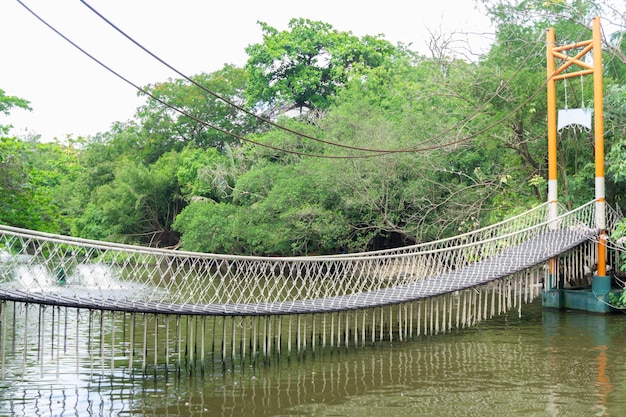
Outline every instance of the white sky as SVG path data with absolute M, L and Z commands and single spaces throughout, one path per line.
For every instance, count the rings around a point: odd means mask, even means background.
M 313 2 L 299 2 L 283 0 L 249 1 L 171 0 L 86 0 L 89 4 L 135 39 L 171 65 L 187 75 L 216 71 L 226 63 L 243 66 L 247 58 L 244 47 L 261 41 L 261 31 L 256 21 L 263 21 L 280 30 L 286 29 L 289 19 L 302 17 L 327 22 L 339 31 L 350 31 L 357 36 L 382 34 L 393 43 L 412 44 L 411 49 L 427 54 L 428 33 L 490 32 L 489 19 L 475 9 L 475 0 L 452 0 L 426 1 L 388 0 L 384 2 L 321 0 Z M 0 87 L 6 94 L 30 100 L 33 111 L 13 110 L 8 118 L 0 114 L 0 124 L 12 124 L 15 135 L 41 134 L 43 140 L 91 135 L 109 130 L 112 123 L 130 119 L 141 102 L 133 88 L 101 67 L 42 24 L 15 0 L 1 0 L 0 5 Z M 140 86 L 179 77 L 117 33 L 78 0 L 22 0 L 27 6 L 66 36 L 117 72 Z M 476 37 L 468 39 L 471 47 L 480 50 L 488 43 Z

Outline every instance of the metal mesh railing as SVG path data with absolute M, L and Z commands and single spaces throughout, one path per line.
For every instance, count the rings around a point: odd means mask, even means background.
M 348 310 L 402 302 L 429 297 L 481 284 L 535 265 L 596 235 L 594 205 L 589 203 L 550 222 L 546 221 L 546 204 L 501 223 L 448 239 L 391 250 L 353 254 L 309 257 L 254 257 L 183 252 L 101 242 L 36 232 L 0 225 L 0 298 L 31 302 L 110 310 L 187 314 L 227 315 L 289 314 Z

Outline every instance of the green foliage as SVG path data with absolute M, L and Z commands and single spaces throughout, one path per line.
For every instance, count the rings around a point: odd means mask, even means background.
M 613 242 L 620 248 L 626 248 L 626 220 L 623 219 L 616 224 L 613 231 L 611 232 L 610 239 Z M 620 253 L 620 261 L 621 259 L 620 267 L 622 271 L 626 271 L 626 251 L 622 250 Z
M 287 167 L 270 163 L 262 169 L 255 169 L 239 177 L 232 204 L 207 201 L 197 201 L 186 207 L 176 219 L 175 229 L 182 233 L 182 247 L 189 250 L 238 253 L 286 255 L 316 253 L 336 253 L 339 244 L 349 233 L 349 227 L 337 209 L 336 204 L 339 200 L 332 189 L 321 186 L 318 179 L 309 172 L 311 168 L 301 164 Z
M 336 190 L 320 186 L 317 175 L 312 175 L 312 170 L 303 164 L 299 164 L 282 169 L 274 178 L 265 195 L 256 202 L 246 207 L 236 221 L 237 235 L 240 241 L 246 243 L 246 249 L 251 253 L 268 253 L 285 255 L 315 253 L 335 253 L 349 230 L 342 216 L 337 212 L 334 204 L 338 201 L 335 195 Z M 257 199 L 262 193 L 257 193 Z
M 458 141 L 459 137 L 470 136 L 476 125 L 462 121 L 477 106 L 470 87 L 475 67 L 460 61 L 449 61 L 442 67 L 439 61 L 423 58 L 414 61 L 413 66 L 399 69 L 382 83 L 378 77 L 369 77 L 364 81 L 350 83 L 341 93 L 321 124 L 329 136 L 342 139 L 348 144 L 360 147 L 390 149 L 417 149 L 416 153 L 401 153 L 351 162 L 341 161 L 331 163 L 326 172 L 336 177 L 335 185 L 343 199 L 342 210 L 354 229 L 352 248 L 359 250 L 400 245 L 427 240 L 456 233 L 461 222 L 471 216 L 479 217 L 493 213 L 492 202 L 498 196 L 503 202 L 518 189 L 509 184 L 514 177 L 502 169 L 510 153 L 490 137 Z M 506 207 L 501 207 L 500 216 L 506 215 Z M 455 141 L 457 145 L 436 149 Z M 508 207 L 518 206 L 513 200 Z
M 606 129 L 615 139 L 607 153 L 607 170 L 616 182 L 626 182 L 626 86 L 622 85 L 609 86 L 605 99 L 605 105 Z
M 337 206 L 339 200 L 336 194 L 337 190 L 326 186 L 320 180 L 315 164 L 300 163 L 285 167 L 278 165 L 268 165 L 261 169 L 253 170 L 241 177 L 237 184 L 234 202 L 243 205 L 236 220 L 237 239 L 244 244 L 248 253 L 267 253 L 287 255 L 309 253 L 334 253 L 349 233 L 349 229 Z
M 211 174 L 217 171 L 217 168 L 228 163 L 227 159 L 218 152 L 215 148 L 211 148 L 204 150 L 187 146 L 181 153 L 176 172 L 177 180 L 181 190 L 181 194 L 185 201 L 190 201 L 195 198 L 207 198 L 217 201 L 225 197 L 230 194 L 228 190 L 229 187 L 228 178 L 219 177 Z
M 192 146 L 206 149 L 212 147 L 220 149 L 226 144 L 235 144 L 239 142 L 236 136 L 242 136 L 256 130 L 256 122 L 252 117 L 240 111 L 185 79 L 177 79 L 148 86 L 147 91 L 160 100 L 185 112 L 182 114 L 152 98 L 148 98 L 147 103 L 138 109 L 137 116 L 141 122 L 142 128 L 140 141 L 151 147 L 159 146 L 161 152 L 144 159 L 150 164 L 163 153 L 173 150 L 181 151 L 184 146 Z M 201 74 L 191 77 L 195 82 L 225 99 L 240 106 L 244 105 L 244 93 L 247 81 L 247 73 L 242 69 L 226 64 L 223 69 L 210 74 Z M 219 129 L 211 129 L 203 121 Z
M 73 226 L 71 232 L 72 235 L 96 240 L 109 241 L 116 241 L 115 237 L 112 232 L 111 227 L 106 220 L 103 211 L 94 202 L 87 202 L 80 215 L 73 222 Z
M 111 182 L 98 187 L 93 191 L 92 202 L 85 214 L 86 218 L 77 223 L 76 233 L 85 237 L 96 238 L 88 233 L 95 232 L 99 238 L 103 233 L 107 233 L 107 238 L 119 241 L 137 242 L 157 246 L 170 246 L 177 243 L 176 235 L 172 233 L 171 226 L 179 209 L 181 199 L 176 175 L 179 155 L 175 151 L 162 156 L 156 163 L 148 167 L 129 159 L 123 159 L 116 163 L 114 178 Z
M 31 205 L 32 196 L 28 166 L 25 162 L 25 156 L 27 152 L 27 148 L 24 143 L 14 138 L 0 137 L 0 223 L 26 227 L 30 225 L 28 209 Z
M 13 108 L 21 108 L 27 110 L 31 110 L 30 106 L 30 102 L 24 99 L 14 96 L 7 96 L 4 90 L 0 89 L 0 113 L 8 116 Z M 6 126 L 0 125 L 0 135 L 7 135 L 11 126 Z
M 326 147 L 319 142 L 297 135 L 292 134 L 280 129 L 272 129 L 270 130 L 253 136 L 252 138 L 257 143 L 263 144 L 264 146 L 255 146 L 248 148 L 247 157 L 254 160 L 255 162 L 264 161 L 286 165 L 299 162 L 302 158 L 302 154 L 315 155 L 323 155 L 328 151 L 328 147 Z M 324 138 L 325 134 L 324 130 L 318 128 L 314 125 L 307 122 L 283 117 L 280 120 L 280 124 L 296 132 L 301 132 L 315 138 Z
M 31 171 L 32 182 L 37 191 L 36 206 L 43 211 L 47 211 L 47 214 L 42 214 L 39 218 L 46 218 L 49 225 L 48 230 L 66 234 L 70 233 L 73 219 L 80 213 L 83 200 L 82 193 L 86 191 L 85 186 L 78 181 L 82 177 L 83 169 L 79 162 L 79 150 L 70 143 L 66 145 L 55 142 L 38 143 L 32 155 L 32 166 L 37 168 Z
M 80 170 L 77 160 L 76 149 L 69 145 L 61 145 L 57 143 L 40 144 L 37 137 L 27 141 L 14 138 L 0 137 L 0 223 L 50 232 L 69 232 L 72 216 L 71 203 L 76 192 L 74 185 Z
M 181 249 L 192 251 L 215 253 L 242 253 L 241 245 L 234 239 L 234 218 L 237 212 L 237 207 L 226 203 L 215 203 L 208 201 L 196 201 L 187 206 L 177 217 L 173 227 L 177 231 L 182 235 L 181 242 Z
M 611 306 L 618 309 L 626 309 L 626 291 L 624 291 L 620 293 L 612 293 L 614 292 L 609 293 L 609 299 L 608 301 Z
M 476 83 L 477 93 L 490 102 L 487 112 L 498 118 L 509 117 L 508 122 L 491 131 L 499 138 L 501 146 L 514 152 L 504 160 L 503 167 L 508 167 L 508 175 L 534 187 L 534 197 L 527 192 L 518 195 L 545 201 L 545 183 L 535 179 L 547 177 L 545 160 L 546 146 L 546 99 L 544 86 L 546 62 L 545 51 L 545 29 L 554 27 L 558 45 L 566 45 L 591 38 L 590 23 L 592 18 L 606 10 L 602 2 L 589 0 L 585 1 L 560 0 L 547 2 L 538 0 L 512 1 L 482 0 L 496 27 L 496 40 L 489 52 L 480 60 L 480 75 Z M 593 170 L 594 152 L 593 135 L 567 130 L 559 134 L 558 162 L 559 200 L 571 207 L 593 198 Z M 593 99 L 593 77 L 557 82 L 557 108 L 565 108 L 566 88 L 569 107 L 589 106 Z M 620 65 L 614 57 L 604 58 L 612 64 L 604 66 L 612 74 L 620 74 Z M 607 195 L 617 196 L 614 183 L 607 186 Z M 607 131 L 606 140 L 609 147 L 613 140 Z M 611 80 L 605 77 L 605 83 L 610 91 Z
M 330 24 L 306 19 L 293 19 L 288 23 L 289 30 L 279 31 L 265 23 L 259 21 L 263 34 L 263 43 L 250 45 L 245 49 L 249 57 L 246 67 L 250 77 L 246 95 L 249 106 L 271 107 L 275 106 L 299 109 L 323 109 L 328 108 L 336 92 L 347 83 L 350 78 L 357 76 L 365 69 L 380 67 L 400 54 L 400 50 L 380 37 L 366 36 L 360 39 L 348 32 L 338 32 Z
M 250 206 L 255 203 L 262 201 L 268 196 L 274 186 L 274 182 L 281 174 L 284 170 L 284 167 L 278 164 L 271 164 L 265 163 L 258 166 L 246 173 L 238 177 L 236 186 L 233 192 L 233 202 L 238 205 L 245 206 Z
M 17 108 L 22 108 L 27 110 L 31 110 L 30 106 L 30 102 L 22 98 L 14 96 L 7 96 L 4 90 L 0 89 L 0 113 L 5 115 L 9 115 L 12 109 Z

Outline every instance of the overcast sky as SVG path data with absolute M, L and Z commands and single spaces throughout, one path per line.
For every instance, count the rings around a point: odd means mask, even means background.
M 350 31 L 357 36 L 382 34 L 393 43 L 411 44 L 411 49 L 427 54 L 429 33 L 490 33 L 489 19 L 475 8 L 475 0 L 409 1 L 405 0 L 367 1 L 318 0 L 314 2 L 276 1 L 144 0 L 85 0 L 94 8 L 165 61 L 187 75 L 216 71 L 226 63 L 244 66 L 247 57 L 244 50 L 247 45 L 261 42 L 261 32 L 256 21 L 263 21 L 280 30 L 286 29 L 290 19 L 300 17 L 327 22 L 339 31 Z M 8 118 L 0 114 L 0 124 L 14 124 L 13 133 L 19 135 L 30 133 L 41 134 L 43 140 L 64 139 L 67 135 L 86 136 L 109 130 L 112 123 L 130 119 L 141 102 L 134 89 L 95 63 L 41 23 L 15 0 L 1 0 L 0 6 L 0 87 L 6 94 L 30 100 L 33 112 L 14 110 Z M 66 36 L 117 72 L 140 86 L 179 77 L 139 49 L 112 29 L 78 0 L 21 0 L 30 8 Z M 476 36 L 469 38 L 470 46 L 478 51 L 488 43 Z

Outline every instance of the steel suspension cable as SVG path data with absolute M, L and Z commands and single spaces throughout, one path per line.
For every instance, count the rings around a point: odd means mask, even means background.
M 330 145 L 348 149 L 369 152 L 373 152 L 379 154 L 412 152 L 426 150 L 432 150 L 438 148 L 407 148 L 395 150 L 385 149 L 376 149 L 352 146 L 325 140 L 299 132 L 260 116 L 237 104 L 223 97 L 185 74 L 155 54 L 112 22 L 84 0 L 80 0 L 83 4 L 101 19 L 127 39 L 159 62 L 183 78 L 212 96 L 237 109 L 261 121 L 279 129 L 286 131 L 297 136 Z M 474 119 L 498 94 L 502 89 L 509 85 L 513 79 L 525 66 L 528 61 L 534 54 L 539 44 L 537 42 L 535 47 L 524 59 L 509 78 L 505 82 L 501 83 L 489 99 L 476 109 L 473 113 L 442 132 L 422 142 L 423 143 L 432 142 L 442 137 L 448 133 Z M 453 142 L 446 146 L 451 146 L 457 144 L 457 142 Z
M 338 155 L 316 154 L 286 149 L 256 141 L 242 136 L 214 125 L 168 103 L 152 94 L 145 89 L 132 82 L 96 58 L 60 32 L 21 1 L 21 0 L 16 1 L 35 17 L 50 29 L 92 60 L 125 82 L 144 94 L 167 107 L 205 126 L 245 142 L 282 152 L 303 156 L 332 159 L 361 159 L 388 155 L 396 153 L 405 153 L 422 152 L 436 150 L 460 144 L 468 141 L 488 131 L 509 119 L 514 114 L 536 96 L 539 92 L 543 90 L 547 81 L 533 92 L 528 98 L 510 112 L 506 114 L 499 119 L 471 135 L 466 136 L 454 141 L 448 142 L 441 144 L 423 147 L 415 147 L 396 150 L 376 150 L 364 148 L 353 148 L 353 150 L 360 150 L 367 151 L 372 153 L 368 155 Z M 431 141 L 443 135 L 443 133 L 428 140 Z M 297 132 L 294 134 L 304 137 L 306 137 Z M 469 120 L 476 116 L 471 115 Z M 334 144 L 334 142 L 328 142 L 328 144 Z M 310 137 L 314 140 L 318 139 Z
M 192 119 L 197 122 L 217 131 L 225 134 L 245 142 L 274 150 L 302 156 L 336 159 L 345 159 L 369 157 L 374 155 L 363 156 L 357 155 L 330 155 L 314 154 L 282 148 L 267 144 L 247 138 L 214 125 L 199 118 L 182 109 L 170 104 L 154 95 L 145 89 L 139 86 L 122 75 L 101 61 L 71 40 L 50 24 L 31 9 L 20 0 L 15 0 L 35 17 L 50 29 L 81 52 L 108 71 L 120 79 L 151 98 L 169 108 L 179 113 Z

